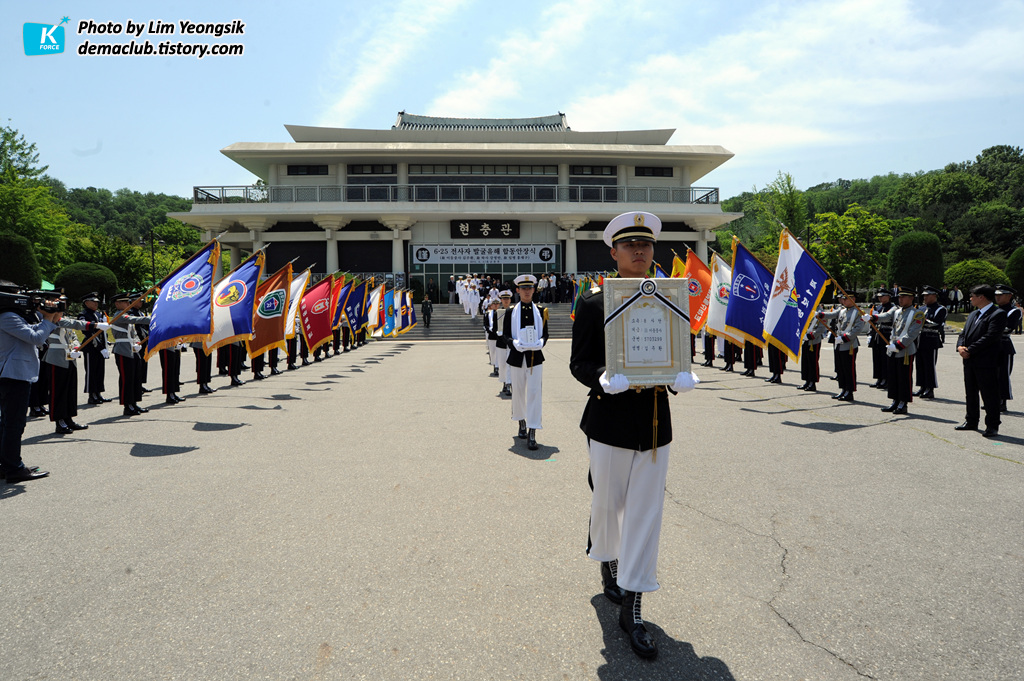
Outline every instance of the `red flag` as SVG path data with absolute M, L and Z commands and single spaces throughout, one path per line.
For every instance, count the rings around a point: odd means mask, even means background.
M 292 273 L 292 263 L 288 264 L 272 275 L 258 287 L 256 297 L 257 303 L 254 324 L 253 338 L 247 342 L 249 356 L 254 357 L 274 348 L 285 348 L 285 329 L 286 315 L 289 308 Z
M 346 279 L 345 275 L 334 277 L 334 282 L 332 286 L 331 297 L 331 309 L 332 331 L 340 325 L 340 319 L 338 325 L 334 325 L 334 320 L 338 318 L 337 310 L 339 303 L 339 295 L 344 285 Z
M 685 269 L 682 276 L 691 278 L 689 279 L 691 334 L 697 334 L 707 319 L 710 300 L 712 275 L 710 269 L 699 259 L 694 251 L 690 250 L 687 254 Z
M 333 316 L 331 308 L 333 284 L 332 276 L 327 276 L 307 291 L 299 304 L 299 309 L 303 332 L 310 352 L 327 342 L 333 339 L 332 328 Z

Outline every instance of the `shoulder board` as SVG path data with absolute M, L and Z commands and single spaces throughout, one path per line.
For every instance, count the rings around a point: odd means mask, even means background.
M 599 286 L 595 286 L 594 288 L 593 286 L 589 292 L 591 294 L 596 294 L 601 293 L 601 287 Z

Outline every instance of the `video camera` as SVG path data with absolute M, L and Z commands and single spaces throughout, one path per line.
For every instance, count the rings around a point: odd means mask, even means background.
M 37 309 L 47 313 L 67 312 L 67 297 L 60 291 L 32 290 L 18 286 L 4 285 L 0 287 L 0 312 L 12 311 L 26 318 L 33 316 Z

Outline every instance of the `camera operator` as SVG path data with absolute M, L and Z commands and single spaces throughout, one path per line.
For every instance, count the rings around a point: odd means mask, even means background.
M 38 378 L 40 363 L 38 349 L 56 327 L 64 314 L 49 303 L 20 293 L 17 285 L 7 281 L 0 281 L 0 374 L 0 473 L 10 484 L 45 477 L 50 473 L 25 466 L 21 458 L 21 440 L 26 424 L 30 387 Z

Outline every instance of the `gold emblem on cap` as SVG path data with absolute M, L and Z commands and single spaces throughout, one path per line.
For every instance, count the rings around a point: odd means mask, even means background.
M 634 225 L 644 226 L 644 221 L 645 219 L 643 213 L 637 213 L 634 217 Z

